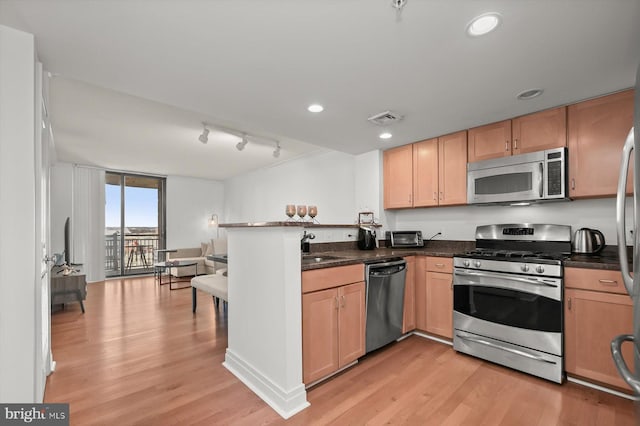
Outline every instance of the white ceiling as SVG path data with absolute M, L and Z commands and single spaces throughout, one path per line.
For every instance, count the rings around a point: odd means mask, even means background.
M 282 140 L 282 161 L 323 147 L 355 154 L 411 142 L 634 86 L 640 55 L 640 0 L 409 0 L 398 21 L 390 0 L 231 0 L 212 1 L 0 0 L 0 22 L 35 34 L 39 55 L 47 70 L 57 75 L 52 82 L 52 114 L 59 159 L 121 169 L 222 179 L 252 169 L 273 164 L 272 147 L 263 146 L 261 154 L 235 151 L 236 138 L 204 146 L 197 141 L 203 120 Z M 503 23 L 496 31 L 480 39 L 466 36 L 465 27 L 473 17 L 490 10 L 502 13 Z M 394 138 L 385 143 L 376 138 L 380 129 L 366 121 L 367 116 L 389 109 L 404 115 L 405 119 L 391 128 Z M 515 94 L 535 86 L 545 89 L 543 96 L 529 101 L 516 101 Z M 309 102 L 322 102 L 325 112 L 314 115 L 305 110 Z

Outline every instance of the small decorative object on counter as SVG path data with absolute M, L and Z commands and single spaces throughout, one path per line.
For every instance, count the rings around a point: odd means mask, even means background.
M 358 224 L 374 224 L 374 213 L 372 212 L 360 212 L 358 216 Z
M 296 213 L 296 206 L 293 204 L 287 204 L 285 209 L 286 215 L 290 218 L 287 220 L 292 221 Z
M 307 206 L 305 205 L 298 205 L 297 208 L 297 213 L 300 219 L 298 220 L 303 221 L 304 221 L 304 218 L 307 214 Z
M 308 215 L 310 216 L 312 224 L 313 223 L 319 223 L 315 218 L 317 215 L 317 206 L 311 205 L 309 206 L 308 207 Z

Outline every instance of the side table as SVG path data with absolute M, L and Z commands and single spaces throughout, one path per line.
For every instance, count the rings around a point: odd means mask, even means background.
M 83 271 L 81 266 L 74 266 L 75 271 L 67 275 L 63 275 L 64 267 L 60 266 L 54 266 L 51 270 L 51 307 L 55 304 L 73 302 L 79 302 L 83 315 L 85 312 L 83 301 L 86 297 L 87 290 L 86 287 L 86 276 Z

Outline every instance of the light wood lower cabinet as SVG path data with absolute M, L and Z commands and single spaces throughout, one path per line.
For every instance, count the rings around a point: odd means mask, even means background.
M 610 347 L 611 340 L 621 334 L 629 334 L 633 332 L 633 320 L 632 303 L 623 286 L 621 273 L 617 271 L 598 270 L 566 267 L 565 272 L 564 330 L 565 348 L 565 368 L 567 373 L 600 383 L 625 389 L 630 389 L 619 375 L 612 358 Z M 629 367 L 633 369 L 633 347 L 626 342 L 622 347 L 623 356 Z
M 426 331 L 427 325 L 427 294 L 426 271 L 427 258 L 424 256 L 416 256 L 415 289 L 415 307 L 416 329 Z
M 416 262 L 415 256 L 411 256 L 404 259 L 407 261 L 407 268 L 405 284 L 403 319 L 403 328 L 402 332 L 406 333 L 415 329 L 416 327 L 415 293 Z
M 365 286 L 363 281 L 335 288 L 302 294 L 303 379 L 304 383 L 308 384 L 327 376 L 365 354 Z
M 428 271 L 426 275 L 427 289 L 427 331 L 434 334 L 449 338 L 452 338 L 453 330 L 452 322 L 453 310 L 452 274 L 435 272 Z

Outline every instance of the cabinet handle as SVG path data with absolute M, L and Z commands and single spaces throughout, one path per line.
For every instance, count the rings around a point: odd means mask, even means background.
M 443 268 L 444 266 L 444 264 L 442 263 L 436 263 L 435 266 L 439 268 Z
M 336 305 L 335 308 L 337 311 L 339 308 L 339 300 L 338 296 L 335 296 Z
M 509 141 L 507 141 L 509 140 L 505 141 L 505 151 L 509 151 Z
M 443 200 L 443 193 L 441 190 L 440 195 L 440 200 Z
M 571 298 L 568 298 L 568 310 L 571 310 Z
M 408 201 L 411 202 L 412 200 L 412 194 L 410 193 L 408 197 Z
M 618 284 L 619 283 L 615 280 L 603 279 L 599 279 L 599 281 L 602 285 L 609 286 L 617 286 Z
M 434 191 L 433 196 L 433 200 L 436 200 L 437 198 L 437 192 Z
M 516 150 L 518 149 L 517 145 L 517 141 L 519 140 L 515 139 L 514 140 L 514 144 L 513 149 Z
M 572 178 L 571 181 L 571 189 L 574 190 L 575 190 L 575 178 Z
M 341 296 L 342 302 L 341 308 L 342 307 L 344 308 L 346 305 L 345 296 L 343 296 L 345 295 Z

